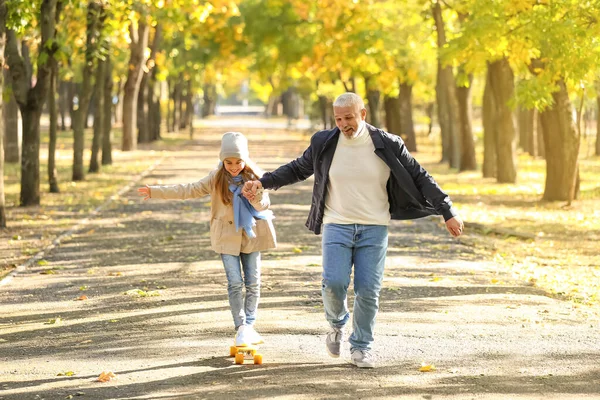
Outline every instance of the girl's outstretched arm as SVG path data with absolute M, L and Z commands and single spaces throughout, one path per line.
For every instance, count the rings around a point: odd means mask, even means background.
M 213 171 L 207 176 L 196 182 L 186 184 L 164 185 L 150 185 L 151 192 L 154 199 L 178 199 L 183 200 L 187 199 L 200 198 L 211 194 L 212 187 L 214 179 L 213 179 L 215 172 Z
M 151 189 L 147 185 L 144 187 L 138 188 L 138 195 L 143 196 L 144 196 L 143 200 L 145 201 L 151 198 Z

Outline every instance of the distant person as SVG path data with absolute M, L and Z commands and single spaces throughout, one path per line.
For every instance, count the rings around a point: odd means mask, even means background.
M 211 246 L 214 251 L 220 254 L 224 267 L 228 283 L 228 297 L 236 331 L 235 342 L 236 346 L 246 346 L 264 342 L 254 327 L 260 295 L 261 271 L 261 251 L 276 247 L 276 240 L 268 194 L 261 191 L 249 202 L 241 193 L 244 182 L 260 178 L 262 173 L 252 162 L 249 157 L 247 139 L 239 132 L 227 132 L 222 137 L 219 166 L 205 177 L 194 183 L 143 187 L 137 190 L 146 200 L 150 198 L 165 199 L 180 199 L 201 198 L 211 194 L 211 215 L 210 224 Z
M 302 156 L 270 173 L 266 173 L 259 179 L 245 184 L 244 195 L 251 199 L 263 189 L 275 189 L 307 179 L 315 174 L 311 208 L 306 225 L 315 234 L 322 233 L 322 295 L 326 318 L 332 329 L 326 337 L 326 349 L 332 357 L 339 357 L 341 345 L 344 339 L 344 328 L 350 317 L 347 301 L 347 291 L 354 266 L 354 316 L 349 340 L 351 347 L 351 363 L 362 368 L 372 368 L 376 365 L 372 350 L 375 321 L 379 306 L 379 296 L 382 284 L 388 241 L 388 226 L 391 219 L 412 219 L 432 215 L 442 215 L 450 235 L 457 237 L 463 233 L 463 223 L 448 196 L 410 154 L 401 138 L 365 123 L 366 111 L 363 100 L 355 93 L 344 93 L 334 101 L 333 110 L 337 128 L 320 131 L 312 136 L 310 144 Z

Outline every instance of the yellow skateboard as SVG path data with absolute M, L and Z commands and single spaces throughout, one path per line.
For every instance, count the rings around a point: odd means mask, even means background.
M 262 364 L 263 359 L 261 354 L 258 354 L 258 346 L 254 345 L 241 347 L 235 346 L 230 346 L 230 356 L 235 358 L 235 364 L 243 364 L 246 359 L 253 360 L 254 364 L 258 365 Z

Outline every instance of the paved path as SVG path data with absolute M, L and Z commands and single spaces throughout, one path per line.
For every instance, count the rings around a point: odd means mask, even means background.
M 208 248 L 208 199 L 181 202 L 151 201 L 142 203 L 133 190 L 109 205 L 80 231 L 45 258 L 48 264 L 31 267 L 0 288 L 0 399 L 62 399 L 80 396 L 85 399 L 222 399 L 245 398 L 308 399 L 560 399 L 579 398 L 600 399 L 600 323 L 569 303 L 548 297 L 542 291 L 506 276 L 476 249 L 450 237 L 436 218 L 392 224 L 389 253 L 376 333 L 376 351 L 379 362 L 376 370 L 359 370 L 348 363 L 348 348 L 341 359 L 329 359 L 323 346 L 326 329 L 320 295 L 320 239 L 303 227 L 310 201 L 311 181 L 282 189 L 272 194 L 280 248 L 263 254 L 263 288 L 257 327 L 267 342 L 261 349 L 266 364 L 237 366 L 227 355 L 233 332 L 221 262 Z M 203 176 L 215 165 L 219 136 L 208 134 L 190 145 L 186 150 L 171 153 L 143 183 L 190 182 Z M 302 153 L 306 138 L 251 134 L 251 154 L 267 171 Z M 103 371 L 112 371 L 117 378 L 103 384 L 94 380 Z M 129 294 L 137 288 L 158 296 L 139 297 Z M 433 372 L 418 372 L 422 362 L 435 365 Z M 88 300 L 75 300 L 84 294 Z

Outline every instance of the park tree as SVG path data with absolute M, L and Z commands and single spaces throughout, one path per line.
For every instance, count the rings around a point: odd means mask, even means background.
M 578 159 L 580 143 L 580 132 L 575 125 L 570 94 L 579 91 L 581 87 L 592 87 L 599 73 L 600 57 L 600 23 L 597 17 L 600 12 L 600 4 L 593 2 L 580 3 L 564 0 L 526 7 L 517 14 L 515 24 L 521 28 L 522 48 L 527 51 L 529 56 L 526 64 L 530 74 L 520 81 L 516 96 L 518 102 L 528 107 L 534 107 L 539 110 L 546 156 L 546 180 L 543 199 L 551 201 L 561 200 L 569 202 L 576 198 L 579 187 L 579 172 Z M 570 40 L 564 40 L 567 36 Z
M 259 81 L 268 83 L 270 92 L 267 107 L 267 115 L 274 114 L 281 97 L 289 88 L 297 86 L 299 80 L 304 77 L 301 61 L 312 55 L 315 37 L 314 25 L 318 19 L 316 4 L 307 3 L 296 0 L 287 2 L 275 2 L 264 0 L 245 0 L 240 5 L 240 11 L 243 24 L 243 48 L 236 53 L 248 57 L 250 61 L 249 69 Z M 332 8 L 330 3 L 327 8 L 334 14 L 337 10 Z M 295 89 L 285 94 L 294 96 Z
M 21 163 L 21 183 L 20 206 L 40 205 L 40 119 L 43 107 L 46 101 L 50 82 L 51 69 L 48 61 L 54 50 L 51 45 L 56 27 L 56 17 L 58 0 L 42 0 L 41 2 L 7 3 L 7 30 L 5 55 L 8 66 L 11 72 L 13 93 L 21 111 L 23 126 L 23 139 Z M 30 27 L 32 16 L 38 16 L 39 20 L 35 24 L 40 30 L 39 54 L 37 56 L 37 74 L 34 86 L 32 84 L 30 59 L 19 51 L 19 42 L 18 35 L 23 33 L 23 29 Z
M 373 18 L 379 25 L 378 29 L 382 31 L 383 49 L 386 68 L 382 71 L 380 79 L 385 96 L 384 101 L 386 124 L 387 131 L 400 135 L 404 139 L 408 151 L 417 151 L 416 135 L 413 119 L 413 100 L 415 92 L 420 95 L 426 91 L 426 87 L 430 85 L 434 69 L 430 66 L 435 64 L 438 50 L 431 45 L 431 30 L 425 19 L 428 5 L 423 2 L 401 1 L 395 2 L 379 3 L 374 6 L 379 11 Z
M 58 111 L 57 107 L 58 93 L 59 67 L 59 63 L 57 59 L 60 49 L 60 41 L 58 38 L 57 30 L 55 30 L 54 37 L 52 44 L 53 49 L 52 54 L 48 60 L 50 67 L 50 83 L 48 95 L 49 131 L 48 156 L 48 169 L 47 167 L 49 191 L 51 193 L 59 193 L 58 176 L 56 165 L 56 151 L 58 131 Z M 57 12 L 55 16 L 57 25 L 59 24 L 60 16 L 63 3 L 59 2 L 57 5 Z
M 598 79 L 595 86 L 596 90 L 596 101 L 597 105 L 596 122 L 596 137 L 595 154 L 600 157 L 600 79 Z
M 3 134 L 5 154 L 4 155 L 4 161 L 7 163 L 16 164 L 20 162 L 21 148 L 19 138 L 19 108 L 13 93 L 12 91 L 11 74 L 8 68 L 4 68 L 3 73 L 3 88 L 4 92 L 3 113 L 3 122 L 4 130 Z
M 136 150 L 137 144 L 137 103 L 142 77 L 142 69 L 146 59 L 146 52 L 150 27 L 150 12 L 147 5 L 140 3 L 134 7 L 135 12 L 132 15 L 132 19 L 129 26 L 130 54 L 127 77 L 124 88 L 123 105 L 123 133 L 121 150 L 126 151 Z
M 453 70 L 452 65 L 442 58 L 441 51 L 438 60 L 438 69 L 436 87 L 436 96 L 438 108 L 438 119 L 441 131 L 442 141 L 442 162 L 448 162 L 450 166 L 457 169 L 460 167 L 461 147 L 459 108 L 458 100 L 456 94 L 456 82 Z M 444 49 L 448 44 L 446 24 L 442 7 L 439 0 L 432 1 L 432 13 L 437 35 L 437 43 L 439 49 Z
M 514 182 L 517 177 L 514 159 L 515 136 L 514 111 L 518 106 L 528 109 L 536 108 L 539 112 L 539 126 L 543 134 L 543 146 L 546 156 L 546 183 L 543 199 L 548 200 L 571 200 L 576 196 L 578 176 L 579 133 L 572 118 L 573 112 L 570 95 L 583 85 L 591 86 L 598 75 L 598 4 L 594 2 L 579 3 L 566 0 L 551 2 L 473 0 L 465 2 L 471 17 L 462 24 L 462 34 L 453 44 L 470 64 L 479 64 L 483 59 L 488 65 L 488 83 L 494 106 L 489 108 L 489 99 L 485 101 L 484 118 L 492 117 L 492 121 L 484 121 L 485 129 L 494 129 L 489 135 L 495 135 L 497 178 L 499 182 Z M 566 42 L 565 37 L 572 38 Z
M 85 61 L 83 65 L 81 89 L 78 96 L 78 104 L 73 113 L 73 133 L 74 137 L 73 154 L 73 166 L 72 181 L 78 181 L 83 180 L 85 176 L 83 154 L 85 143 L 85 129 L 89 106 L 93 88 L 93 78 L 97 62 L 99 49 L 101 41 L 101 34 L 106 16 L 105 11 L 105 5 L 102 0 L 90 0 L 87 5 L 86 22 L 87 20 L 86 32 Z
M 0 134 L 0 228 L 4 228 L 7 226 L 6 215 L 6 210 L 4 188 L 4 135 Z M 7 14 L 5 0 L 0 0 L 0 67 L 4 70 L 4 54 L 6 35 L 6 12 Z M 0 132 L 4 130 L 3 121 L 4 101 L 3 97 L 0 97 Z M 4 74 L 0 74 L 0 93 L 2 93 L 4 88 Z

